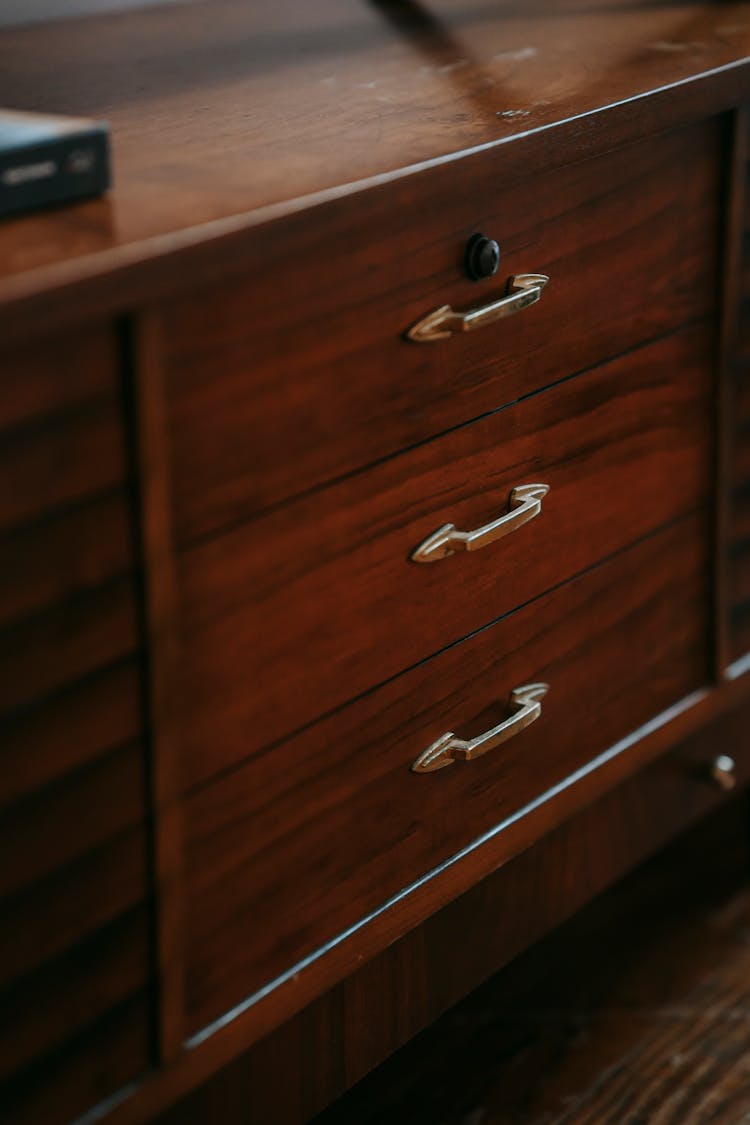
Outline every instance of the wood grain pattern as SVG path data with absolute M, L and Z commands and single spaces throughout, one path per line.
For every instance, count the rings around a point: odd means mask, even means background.
M 33 708 L 0 717 L 0 742 L 3 767 L 0 771 L 0 801 L 5 805 L 23 798 L 121 746 L 133 742 L 141 731 L 142 719 L 139 697 L 139 667 L 131 656 L 121 663 L 102 669 L 46 699 L 35 701 Z
M 131 529 L 121 490 L 117 489 L 105 496 L 74 508 L 56 512 L 48 518 L 25 525 L 0 538 L 0 627 L 4 627 L 12 621 L 25 618 L 74 596 L 80 591 L 100 587 L 113 578 L 127 573 L 132 567 Z
M 0 876 L 0 1115 L 7 1121 L 61 1122 L 73 1119 L 145 1070 L 151 1051 L 147 1004 L 151 972 L 150 919 L 141 687 L 137 661 L 142 645 L 137 599 L 138 567 L 128 487 L 131 472 L 122 418 L 121 376 L 114 327 L 101 324 L 80 333 L 29 340 L 24 349 L 3 347 L 0 357 L 0 524 L 0 733 L 0 849 L 7 860 Z
M 148 999 L 141 994 L 120 1003 L 68 1041 L 31 1066 L 25 1067 L 0 1088 L 0 1106 L 6 1119 L 17 1125 L 66 1125 L 90 1108 L 104 1101 L 111 1092 L 124 1089 L 134 1076 L 143 1072 L 149 1061 L 149 1054 L 142 1030 L 149 1017 Z
M 496 618 L 707 499 L 712 438 L 705 424 L 712 387 L 712 325 L 707 323 L 648 347 L 450 434 L 217 538 L 179 558 L 178 576 L 182 623 L 182 748 L 186 786 L 201 783 Z M 481 526 L 504 512 L 513 486 L 538 480 L 551 486 L 540 516 L 517 532 L 479 552 L 421 565 L 409 561 L 410 552 L 431 532 L 448 522 L 465 529 Z
M 177 679 L 177 621 L 175 569 L 169 499 L 171 494 L 171 450 L 166 426 L 161 324 L 153 314 L 143 313 L 131 326 L 134 443 L 138 469 L 140 531 L 144 560 L 144 618 L 148 648 L 146 693 L 150 739 L 149 776 L 153 877 L 156 886 L 155 939 L 158 978 L 157 1039 L 159 1060 L 169 1063 L 180 1054 L 184 1040 L 184 930 L 182 765 L 178 742 L 178 715 L 182 708 Z
M 750 271 L 750 111 L 746 108 L 739 114 L 734 171 L 737 200 L 733 224 L 729 232 L 734 267 L 729 282 L 727 294 L 727 349 L 726 378 L 728 382 L 728 465 L 729 509 L 727 523 L 726 569 L 729 635 L 728 656 L 730 661 L 740 660 L 750 652 L 750 288 L 747 282 Z
M 363 966 L 348 979 L 161 1116 L 116 1115 L 115 1125 L 127 1120 L 158 1120 L 159 1125 L 181 1125 L 185 1120 L 238 1120 L 247 1125 L 301 1125 L 379 1062 L 533 942 L 655 850 L 728 798 L 703 781 L 705 766 L 721 748 L 736 748 L 742 782 L 749 776 L 746 743 L 742 736 L 749 718 L 746 705 L 687 741 L 681 751 L 663 758 L 595 802 Z M 278 1082 L 279 1073 L 297 1076 L 295 1081 Z M 321 1044 L 321 1050 L 311 1053 L 310 1043 Z
M 48 338 L 42 337 L 11 347 L 4 347 L 0 359 L 0 380 L 5 388 L 0 400 L 0 429 L 6 430 L 96 399 L 112 389 L 111 375 L 116 363 L 115 339 L 110 324 L 88 324 L 84 333 L 77 329 Z
M 0 982 L 4 985 L 42 965 L 142 901 L 146 895 L 146 861 L 144 832 L 139 824 L 105 841 L 103 845 L 58 871 L 54 871 L 38 883 L 25 886 L 0 904 L 0 928 L 2 932 L 2 960 L 0 964 Z
M 750 1103 L 747 1079 L 748 884 L 747 802 L 741 799 L 731 803 L 638 870 L 465 999 L 315 1121 L 315 1125 L 435 1124 L 528 1125 L 616 1125 L 637 1120 L 670 1125 L 735 1125 L 746 1118 Z
M 144 984 L 150 977 L 149 910 L 143 905 L 127 909 L 93 937 L 84 938 L 29 978 L 22 978 L 3 989 L 0 1022 L 0 1078 L 6 1078 L 27 1065 L 39 1065 L 39 1061 L 102 1017 L 134 996 L 145 998 Z
M 535 798 L 654 715 L 702 685 L 708 680 L 706 518 L 702 515 L 684 520 L 427 662 L 282 745 L 275 747 L 193 795 L 186 805 L 187 857 L 188 1020 L 194 1032 Z M 469 738 L 497 724 L 507 712 L 507 694 L 517 685 L 540 680 L 551 684 L 541 720 L 499 750 L 478 762 L 419 777 L 408 771 L 417 754 L 448 729 Z
M 111 117 L 114 129 L 116 184 L 109 198 L 4 224 L 0 230 L 0 382 L 8 389 L 0 416 L 0 541 L 7 594 L 0 607 L 3 782 L 0 837 L 19 854 L 0 897 L 2 1117 L 18 1123 L 60 1125 L 164 1063 L 112 1119 L 146 1120 L 262 1033 L 274 1032 L 232 1088 L 236 1115 L 303 1119 L 610 877 L 721 798 L 692 779 L 658 775 L 602 805 L 493 891 L 483 888 L 387 956 L 384 946 L 678 736 L 681 719 L 580 778 L 471 857 L 287 981 L 220 1033 L 183 1051 L 180 780 L 173 710 L 193 693 L 171 680 L 175 615 L 171 516 L 186 559 L 239 536 L 299 504 L 303 510 L 399 453 L 418 462 L 435 438 L 463 441 L 460 426 L 508 404 L 523 418 L 521 397 L 697 320 L 685 384 L 669 403 L 664 370 L 647 377 L 637 410 L 637 369 L 622 361 L 635 395 L 624 441 L 650 484 L 676 471 L 690 495 L 628 495 L 623 460 L 571 443 L 568 481 L 596 456 L 632 538 L 689 509 L 689 516 L 465 642 L 478 664 L 461 667 L 462 644 L 368 694 L 371 680 L 329 699 L 324 723 L 308 698 L 248 762 L 239 694 L 224 714 L 242 754 L 224 757 L 222 730 L 200 745 L 207 771 L 240 766 L 190 793 L 189 1031 L 196 1029 L 431 864 L 473 838 L 462 798 L 486 827 L 659 710 L 709 681 L 709 505 L 704 488 L 708 334 L 715 309 L 723 131 L 714 115 L 749 94 L 747 10 L 732 4 L 614 4 L 566 15 L 544 0 L 499 14 L 490 0 L 438 0 L 433 17 L 408 18 L 405 7 L 261 0 L 256 7 L 220 0 L 173 9 L 0 34 L 7 100 Z M 466 705 L 466 734 L 498 714 L 513 677 L 536 655 L 562 686 L 528 760 L 518 749 L 401 807 L 391 780 L 414 756 L 407 739 Z M 435 303 L 472 303 L 496 287 L 470 285 L 459 273 L 464 240 L 487 222 L 503 244 L 505 272 L 550 266 L 554 282 L 541 305 L 491 337 L 480 334 L 449 351 L 406 345 L 402 330 Z M 384 583 L 360 647 L 383 652 L 380 618 L 397 608 Z M 369 956 L 373 963 L 280 1031 L 279 1024 Z M 593 653 L 598 694 L 576 733 L 565 705 L 589 691 Z M 703 693 L 703 718 L 743 691 L 738 683 Z M 643 409 L 664 431 L 669 453 L 651 460 Z M 526 877 L 540 888 L 538 905 L 507 918 Z M 591 561 L 584 544 L 556 541 L 572 570 Z M 475 499 L 457 478 L 447 494 L 473 519 Z M 563 609 L 594 626 L 602 647 L 567 625 Z M 361 830 L 372 818 L 382 851 L 371 859 Z M 296 870 L 299 905 L 278 878 L 279 865 Z M 607 413 L 609 399 L 578 402 L 589 420 Z M 616 551 L 595 511 L 586 533 Z M 204 604 L 214 622 L 242 600 Z M 406 513 L 392 507 L 378 517 L 405 526 Z M 199 1099 L 183 1120 L 212 1118 Z M 121 316 L 133 317 L 134 337 L 113 328 Z M 462 939 L 472 943 L 467 965 L 454 954 Z M 269 946 L 266 913 L 281 939 Z
M 0 633 L 0 707 L 4 710 L 23 707 L 131 654 L 137 645 L 135 610 L 132 584 L 127 580 L 79 597 L 74 603 L 59 605 L 41 615 L 10 626 Z
M 26 427 L 20 427 L 4 432 L 0 449 L 0 474 L 6 483 L 0 504 L 0 527 L 4 530 L 30 522 L 60 508 L 107 491 L 123 481 L 125 469 L 117 399 L 113 395 L 74 406 L 66 415 L 52 414 Z
M 436 169 L 417 184 L 404 183 L 398 199 L 377 196 L 366 209 L 351 207 L 334 229 L 301 220 L 288 226 L 289 252 L 273 236 L 253 257 L 252 270 L 229 286 L 205 289 L 164 309 L 165 351 L 174 460 L 176 536 L 184 543 L 469 420 L 668 331 L 715 308 L 719 132 L 714 121 L 561 170 L 552 182 L 541 176 L 510 186 L 488 161 L 477 169 Z M 510 274 L 539 270 L 552 277 L 538 305 L 491 327 L 430 346 L 404 340 L 408 327 L 437 306 L 474 307 L 501 293 Z M 498 277 L 479 284 L 466 280 L 461 265 L 466 240 L 479 227 L 499 239 L 504 254 Z
M 143 820 L 144 756 L 141 745 L 127 745 L 96 759 L 89 765 L 15 804 L 0 816 L 0 854 L 12 857 L 12 862 L 0 870 L 0 897 L 10 894 L 95 849 L 103 842 Z
M 324 0 L 312 8 L 302 0 L 257 0 L 251 6 L 216 0 L 210 4 L 171 6 L 1 33 L 6 104 L 108 118 L 114 133 L 115 190 L 108 199 L 20 220 L 4 228 L 1 240 L 3 331 L 28 329 L 40 313 L 77 317 L 102 309 L 105 298 L 124 307 L 166 285 L 173 289 L 205 275 L 213 252 L 166 263 L 170 253 L 244 228 L 418 166 L 486 145 L 497 150 L 496 182 L 523 172 L 544 174 L 561 162 L 682 121 L 704 117 L 747 95 L 750 33 L 746 6 L 738 3 L 602 3 L 564 10 L 554 1 L 504 4 L 500 16 L 493 0 L 441 0 L 429 7 L 430 20 L 394 4 L 352 6 L 347 0 Z M 254 260 L 252 241 L 239 249 L 234 265 Z M 132 59 L 138 59 L 138 84 L 132 81 Z

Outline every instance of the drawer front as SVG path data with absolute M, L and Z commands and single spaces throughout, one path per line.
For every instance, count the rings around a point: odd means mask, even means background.
M 296 253 L 278 254 L 278 233 L 271 227 L 252 264 L 252 278 L 170 303 L 163 310 L 165 361 L 169 388 L 177 534 L 182 543 L 249 516 L 294 495 L 383 458 L 667 332 L 712 308 L 715 302 L 720 140 L 717 122 L 708 122 L 559 170 L 552 179 L 504 185 L 501 154 L 490 154 L 481 172 L 468 175 L 460 161 L 403 180 L 398 206 L 391 191 L 339 201 L 339 235 L 321 245 L 313 213 L 286 220 L 285 241 Z M 405 330 L 440 305 L 471 308 L 501 295 L 510 276 L 537 270 L 551 277 L 539 303 L 511 318 L 440 343 L 416 344 L 405 339 Z M 465 245 L 478 228 L 501 243 L 502 260 L 496 277 L 480 282 L 468 281 L 461 266 Z
M 659 712 L 706 682 L 708 667 L 710 517 L 703 513 L 685 518 L 418 667 L 192 795 L 187 802 L 187 988 L 190 1028 L 197 1030 L 515 812 Z M 447 731 L 470 740 L 507 718 L 510 690 L 540 680 L 550 685 L 537 721 L 479 759 L 421 775 L 409 769 L 418 755 Z
M 245 758 L 384 681 L 703 502 L 710 476 L 709 419 L 711 326 L 705 323 L 668 338 L 442 437 L 185 553 L 179 562 L 184 633 L 183 674 L 185 776 L 188 787 Z M 464 530 L 479 528 L 506 511 L 513 487 L 543 481 L 550 490 L 537 517 L 485 548 L 419 564 L 409 554 L 434 531 L 449 522 Z

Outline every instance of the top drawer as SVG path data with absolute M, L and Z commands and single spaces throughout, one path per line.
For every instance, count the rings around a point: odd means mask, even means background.
M 553 179 L 502 185 L 502 151 L 488 152 L 482 162 L 460 160 L 332 204 L 324 225 L 312 210 L 259 232 L 259 251 L 246 280 L 170 303 L 162 309 L 174 469 L 177 537 L 185 543 L 221 526 L 238 522 L 282 500 L 410 446 L 663 333 L 710 309 L 714 303 L 718 217 L 719 129 L 711 121 L 561 169 Z M 551 276 L 540 302 L 510 319 L 439 343 L 419 344 L 405 340 L 404 331 L 437 306 L 472 307 L 501 294 L 510 275 L 537 271 Z M 503 254 L 498 274 L 488 281 L 468 282 L 460 265 L 466 241 L 478 229 L 500 241 Z

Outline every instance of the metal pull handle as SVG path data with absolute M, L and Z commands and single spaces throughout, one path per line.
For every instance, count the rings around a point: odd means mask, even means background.
M 513 275 L 508 282 L 507 295 L 474 309 L 466 310 L 453 310 L 450 305 L 445 305 L 428 314 L 408 330 L 407 338 L 419 343 L 437 342 L 455 333 L 471 331 L 518 313 L 539 300 L 543 289 L 550 279 L 547 275 L 539 273 Z
M 540 514 L 543 500 L 549 491 L 549 486 L 541 482 L 516 486 L 510 493 L 507 512 L 497 519 L 479 528 L 467 532 L 457 531 L 453 524 L 445 524 L 434 532 L 415 549 L 411 556 L 412 561 L 424 563 L 437 561 L 459 551 L 473 551 L 483 548 L 514 531 Z
M 547 693 L 549 686 L 545 683 L 531 683 L 517 688 L 510 694 L 510 706 L 515 708 L 515 713 L 495 727 L 471 740 L 461 740 L 452 732 L 446 733 L 430 745 L 412 764 L 411 770 L 416 773 L 431 772 L 453 764 L 457 760 L 472 761 L 513 737 L 541 717 L 541 700 Z

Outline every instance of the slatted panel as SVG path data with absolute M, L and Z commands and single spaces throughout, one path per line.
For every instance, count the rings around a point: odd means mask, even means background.
M 737 305 L 730 361 L 732 438 L 731 495 L 729 530 L 728 587 L 730 614 L 730 660 L 736 660 L 750 652 L 750 113 L 745 113 L 743 205 L 740 274 L 736 297 Z
M 72 1120 L 137 1077 L 149 1064 L 151 1037 L 149 983 L 151 977 L 150 920 L 137 576 L 130 498 L 129 460 L 125 441 L 115 334 L 107 326 L 0 354 L 0 853 L 5 858 L 0 873 L 0 1120 L 54 1125 Z

